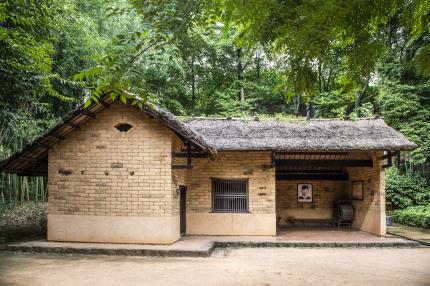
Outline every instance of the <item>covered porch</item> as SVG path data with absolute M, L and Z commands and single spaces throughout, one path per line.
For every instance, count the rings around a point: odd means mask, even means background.
M 289 232 L 298 233 L 294 228 L 318 227 L 318 232 L 307 232 L 317 237 L 322 234 L 322 240 L 327 234 L 343 237 L 351 235 L 349 231 L 341 232 L 326 231 L 322 228 L 329 230 L 335 228 L 360 230 L 383 237 L 386 233 L 385 220 L 385 193 L 384 168 L 389 165 L 391 159 L 396 153 L 376 151 L 302 151 L 300 152 L 276 152 L 274 156 L 276 175 L 276 213 L 278 230 L 290 237 Z

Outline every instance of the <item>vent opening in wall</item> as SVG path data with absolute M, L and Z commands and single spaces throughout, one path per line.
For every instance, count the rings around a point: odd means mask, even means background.
M 124 133 L 129 131 L 129 130 L 134 127 L 133 126 L 127 123 L 120 123 L 116 125 L 115 124 L 115 128 L 121 132 L 125 132 Z

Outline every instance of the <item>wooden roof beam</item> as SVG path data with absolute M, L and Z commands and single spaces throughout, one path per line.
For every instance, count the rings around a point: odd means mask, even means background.
M 82 114 L 87 116 L 93 119 L 96 119 L 96 115 L 95 113 L 88 110 L 83 110 L 83 113 Z
M 107 103 L 103 100 L 101 100 L 98 102 L 104 106 L 104 108 L 109 108 L 110 106 L 111 105 Z
M 347 173 L 342 173 L 338 174 L 328 173 L 324 174 L 320 173 L 310 174 L 296 174 L 282 173 L 278 173 L 280 174 L 276 174 L 276 180 L 334 180 L 332 181 L 340 180 L 345 181 L 349 179 L 349 177 Z
M 288 159 L 283 160 L 281 159 L 276 159 L 276 165 L 279 165 L 281 167 L 336 167 L 340 168 L 345 167 L 373 167 L 373 160 L 349 160 L 348 159 L 342 160 L 310 160 Z
M 66 122 L 66 124 L 75 129 L 81 128 L 80 127 L 80 125 L 70 122 Z
M 44 162 L 48 162 L 48 160 L 44 158 L 37 158 L 26 156 L 25 157 L 23 156 L 19 158 L 24 160 L 31 161 L 37 161 Z
M 208 158 L 209 156 L 207 152 L 191 152 L 191 154 L 190 154 L 192 158 Z M 172 152 L 172 156 L 174 157 L 181 158 L 187 158 L 188 156 L 188 152 Z
M 66 138 L 62 135 L 59 134 L 55 132 L 54 131 L 52 135 L 56 138 L 61 140 L 65 140 Z
M 44 143 L 42 143 L 38 141 L 34 142 L 39 146 L 44 148 L 47 149 L 51 149 L 53 148 L 49 145 Z

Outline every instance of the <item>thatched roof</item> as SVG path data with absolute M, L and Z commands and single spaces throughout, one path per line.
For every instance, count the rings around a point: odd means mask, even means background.
M 400 133 L 390 127 L 381 119 L 337 120 L 318 120 L 291 122 L 243 120 L 239 119 L 214 119 L 202 118 L 185 121 L 188 126 L 208 139 L 219 151 L 226 150 L 255 150 L 296 151 L 347 150 L 413 150 L 417 145 L 413 143 Z
M 72 112 L 59 123 L 25 146 L 22 151 L 15 154 L 9 158 L 0 162 L 0 171 L 3 171 L 25 175 L 47 175 L 48 150 L 55 144 L 62 140 L 70 133 L 89 120 L 96 118 L 97 113 L 109 107 L 114 102 L 110 96 L 106 96 L 97 103 L 94 103 L 86 109 L 82 106 Z M 136 108 L 163 124 L 170 129 L 183 140 L 189 142 L 196 147 L 201 150 L 208 153 L 211 158 L 215 158 L 217 152 L 213 145 L 200 134 L 190 128 L 169 112 L 155 106 L 148 104 L 141 109 L 136 106 Z
M 354 121 L 336 120 L 322 120 L 295 122 L 216 119 L 195 119 L 183 122 L 169 112 L 148 104 L 141 111 L 163 124 L 170 129 L 183 140 L 190 143 L 196 148 L 208 153 L 212 159 L 216 157 L 217 151 L 234 150 L 242 151 L 249 150 L 298 151 L 318 151 L 329 150 L 336 151 L 359 150 L 385 150 L 389 151 L 412 150 L 417 146 L 401 134 L 390 127 L 381 119 L 363 119 Z M 113 102 L 108 95 L 97 103 L 93 104 L 87 108 L 81 107 L 71 113 L 60 123 L 49 130 L 44 134 L 27 145 L 24 149 L 5 160 L 0 162 L 0 170 L 25 175 L 47 175 L 48 149 L 89 120 L 96 118 L 97 113 L 109 107 Z
M 184 140 L 189 142 L 195 145 L 199 148 L 208 153 L 211 158 L 215 158 L 217 154 L 217 151 L 213 144 L 208 140 L 201 134 L 195 131 L 181 121 L 175 116 L 171 113 L 165 110 L 154 105 L 145 105 L 142 110 L 145 113 L 149 115 L 159 121 L 165 125 L 173 131 L 180 137 Z

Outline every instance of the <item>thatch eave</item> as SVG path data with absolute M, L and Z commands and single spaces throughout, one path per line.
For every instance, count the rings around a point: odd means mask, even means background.
M 403 135 L 389 126 L 381 119 L 375 119 L 341 120 L 337 119 L 333 120 L 299 121 L 292 122 L 278 121 L 264 121 L 224 119 L 200 119 L 187 120 L 186 124 L 197 132 L 202 134 L 220 151 L 306 151 L 364 151 L 368 150 L 401 151 L 409 151 L 414 149 L 418 146 Z
M 100 102 L 95 102 L 86 109 L 83 105 L 70 113 L 60 122 L 35 139 L 28 143 L 21 151 L 16 153 L 4 160 L 0 161 L 0 171 L 25 175 L 31 175 L 40 176 L 47 175 L 47 170 L 48 150 L 54 145 L 65 138 L 67 134 L 75 130 L 89 120 L 95 119 L 97 114 L 111 105 L 114 102 L 110 96 L 105 96 L 98 101 Z M 137 106 L 132 106 L 160 122 L 175 133 L 183 140 L 191 144 L 208 153 L 209 157 L 213 160 L 217 155 L 217 151 L 210 142 L 180 121 L 175 116 L 169 112 L 148 103 L 142 109 Z

